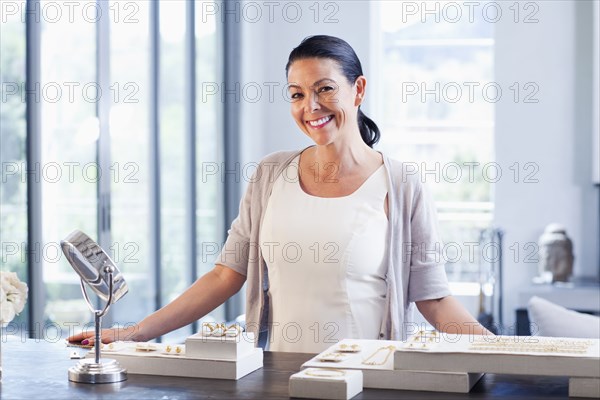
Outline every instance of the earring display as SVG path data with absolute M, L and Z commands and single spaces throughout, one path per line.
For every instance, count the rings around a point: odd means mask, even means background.
M 428 343 L 436 342 L 440 340 L 440 336 L 438 332 L 434 330 L 420 330 L 415 334 L 408 339 L 409 342 L 430 342 Z
M 229 337 L 225 339 L 211 337 L 209 341 L 204 341 L 201 345 L 206 346 L 203 351 L 190 354 L 187 345 L 174 343 L 116 342 L 104 345 L 101 350 L 108 353 L 132 374 L 139 374 L 201 378 L 224 379 L 236 380 L 262 367 L 263 363 L 263 353 L 261 348 L 254 348 L 252 342 L 247 343 L 249 350 L 231 354 L 220 351 L 231 346 L 237 346 L 236 340 Z M 205 349 L 211 349 L 212 353 Z M 90 357 L 89 353 L 86 357 Z
M 246 354 L 253 352 L 255 348 L 255 338 L 254 333 L 245 331 L 237 324 L 227 325 L 223 323 L 203 323 L 199 332 L 187 338 L 185 342 L 185 348 L 187 356 L 201 358 L 224 359 L 236 359 Z
M 426 343 L 408 343 L 403 346 L 404 349 L 415 350 L 428 350 L 432 347 Z
M 182 346 L 178 346 L 166 345 L 164 349 L 163 354 L 170 355 L 184 355 L 185 353 L 185 348 Z
M 241 327 L 237 324 L 233 324 L 227 327 L 225 323 L 213 323 L 209 322 L 204 324 L 203 322 L 201 332 L 203 336 L 212 337 L 236 337 L 240 335 L 243 331 Z
M 341 343 L 336 349 L 337 352 L 346 353 L 357 353 L 361 351 L 361 346 L 355 343 L 353 344 L 349 344 Z
M 156 351 L 157 349 L 156 345 L 155 345 L 148 343 L 137 343 L 134 350 L 142 352 L 147 352 Z

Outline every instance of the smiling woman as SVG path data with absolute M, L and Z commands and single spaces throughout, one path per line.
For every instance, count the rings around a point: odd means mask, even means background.
M 320 35 L 307 38 L 291 53 L 286 68 L 291 100 L 291 113 L 301 131 L 313 140 L 315 145 L 301 150 L 274 153 L 262 160 L 250 182 L 240 206 L 240 214 L 233 222 L 225 244 L 213 270 L 199 279 L 182 295 L 125 332 L 113 329 L 104 332 L 103 340 L 108 342 L 122 337 L 148 340 L 185 325 L 205 315 L 235 293 L 246 283 L 246 329 L 254 333 L 257 344 L 274 351 L 320 352 L 342 338 L 403 340 L 415 327 L 410 324 L 414 302 L 431 324 L 441 331 L 470 334 L 489 333 L 451 297 L 445 272 L 433 203 L 417 175 L 407 173 L 402 164 L 373 149 L 380 136 L 378 127 L 359 110 L 368 87 L 358 58 L 348 43 L 338 38 Z M 82 340 L 85 333 L 70 339 Z
M 338 38 L 322 35 L 309 37 L 292 51 L 286 66 L 286 71 L 292 104 L 292 113 L 301 129 L 303 129 L 302 117 L 312 117 L 310 125 L 317 129 L 327 123 L 327 119 L 335 118 L 336 108 L 340 117 L 345 118 L 347 110 L 350 117 L 357 120 L 361 136 L 365 143 L 370 147 L 377 143 L 380 137 L 380 131 L 376 124 L 360 110 L 360 106 L 365 97 L 366 87 L 366 79 L 363 75 L 362 67 L 360 61 L 349 44 Z M 322 121 L 314 120 L 315 115 L 308 115 L 320 111 L 324 113 L 332 110 L 334 115 L 326 115 Z M 310 83 L 311 76 L 325 76 L 330 75 Z M 343 119 L 336 123 L 338 128 L 342 125 Z M 301 76 L 310 81 L 301 83 Z M 333 108 L 327 111 L 327 105 Z M 322 105 L 325 110 L 319 110 Z

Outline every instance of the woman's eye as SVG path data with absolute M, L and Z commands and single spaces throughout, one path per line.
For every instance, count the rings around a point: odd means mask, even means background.
M 290 99 L 299 99 L 303 96 L 302 95 L 301 93 L 292 93 L 290 97 L 292 98 Z
M 334 88 L 330 86 L 324 86 L 320 88 L 319 87 L 319 92 L 325 92 L 334 90 Z

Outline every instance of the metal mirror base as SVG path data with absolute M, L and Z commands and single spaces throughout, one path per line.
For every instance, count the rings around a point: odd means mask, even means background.
M 69 380 L 73 382 L 86 383 L 113 383 L 123 381 L 127 379 L 127 372 L 116 360 L 110 359 L 100 359 L 100 363 L 96 363 L 94 359 L 83 359 L 75 366 L 70 368 L 68 372 Z

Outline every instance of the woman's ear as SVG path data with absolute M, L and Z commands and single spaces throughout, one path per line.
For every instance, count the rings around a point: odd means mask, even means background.
M 355 106 L 360 106 L 362 103 L 364 99 L 366 92 L 366 86 L 367 82 L 365 77 L 361 75 L 356 80 L 354 85 L 355 89 Z

